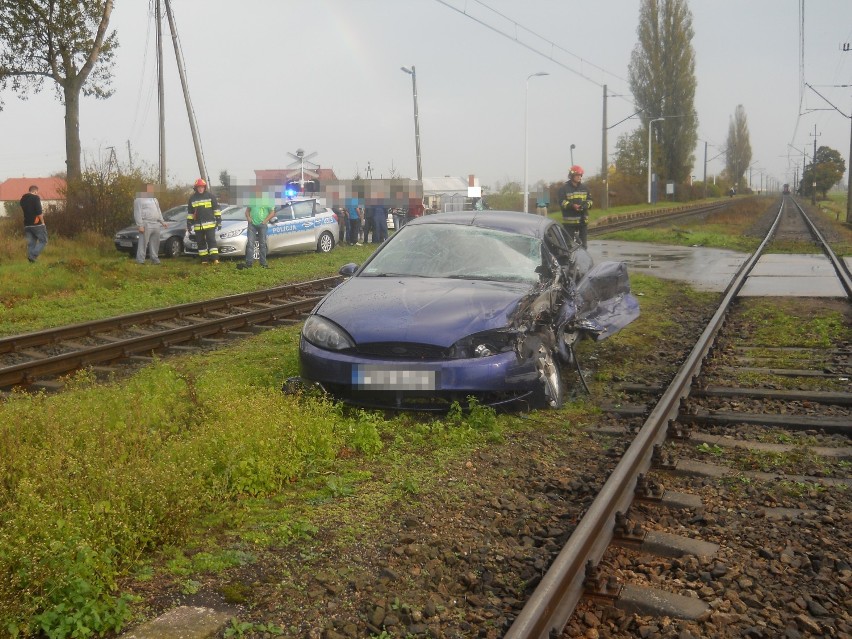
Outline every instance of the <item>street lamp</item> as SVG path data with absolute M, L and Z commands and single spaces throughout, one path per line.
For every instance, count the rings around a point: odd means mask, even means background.
M 415 67 L 413 64 L 410 69 L 406 67 L 401 67 L 402 71 L 412 76 L 413 97 L 414 105 L 415 139 L 416 149 L 417 177 L 418 181 L 422 181 L 421 154 L 420 145 L 419 122 L 418 105 L 416 83 L 416 72 Z
M 574 148 L 576 148 L 576 145 L 572 143 L 570 146 L 570 158 L 572 167 L 574 165 L 573 152 Z
M 526 79 L 525 92 L 525 140 L 524 163 L 524 193 L 523 212 L 528 213 L 528 134 L 528 92 L 529 80 L 534 77 L 545 76 L 550 74 L 546 72 L 538 72 L 529 75 Z
M 660 117 L 649 121 L 648 126 L 648 199 L 648 204 L 652 204 L 651 182 L 652 184 L 652 126 L 654 122 L 662 121 L 666 118 Z

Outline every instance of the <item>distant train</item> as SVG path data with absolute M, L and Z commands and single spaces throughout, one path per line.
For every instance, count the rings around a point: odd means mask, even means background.
M 783 194 L 788 195 L 790 194 L 790 189 L 789 184 L 786 184 L 786 182 L 783 186 Z

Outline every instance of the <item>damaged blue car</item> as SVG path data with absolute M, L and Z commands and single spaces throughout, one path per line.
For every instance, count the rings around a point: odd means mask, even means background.
M 313 383 L 340 400 L 358 406 L 418 410 L 446 410 L 456 400 L 464 407 L 472 396 L 482 405 L 497 406 L 520 402 L 530 406 L 559 408 L 566 392 L 561 368 L 575 362 L 574 344 L 583 337 L 600 340 L 610 336 L 637 318 L 640 312 L 623 262 L 605 262 L 595 265 L 587 252 L 570 238 L 561 225 L 548 218 L 506 211 L 472 211 L 425 216 L 411 221 L 384 243 L 363 265 L 347 264 L 339 272 L 349 278 L 320 300 L 303 325 L 300 343 L 300 378 Z

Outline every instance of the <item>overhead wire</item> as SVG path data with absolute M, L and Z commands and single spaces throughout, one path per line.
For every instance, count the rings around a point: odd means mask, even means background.
M 132 122 L 130 126 L 130 132 L 127 139 L 136 139 L 136 125 L 140 118 L 140 107 L 144 106 L 141 119 L 143 124 L 147 119 L 151 104 L 153 99 L 155 83 L 150 84 L 147 93 L 143 101 L 144 84 L 147 79 L 146 73 L 151 32 L 151 17 L 155 14 L 154 0 L 149 0 L 148 17 L 142 66 L 142 68 L 139 78 L 139 86 L 137 92 L 137 99 Z
M 549 46 L 551 51 L 558 50 L 577 60 L 582 64 L 587 65 L 628 85 L 628 80 L 568 50 L 556 43 L 524 26 L 515 20 L 496 10 L 479 0 L 472 1 L 489 11 L 512 24 L 515 29 L 515 35 L 510 34 L 488 23 L 464 9 L 459 9 L 445 0 L 435 0 L 450 9 L 511 40 L 517 44 L 546 58 L 555 64 L 580 77 L 602 88 L 604 84 L 592 78 L 587 74 L 572 67 L 557 59 L 553 54 L 541 50 L 519 38 L 517 34 L 519 30 L 530 35 Z M 637 106 L 620 94 L 613 94 L 612 97 L 618 97 L 624 99 L 634 106 Z

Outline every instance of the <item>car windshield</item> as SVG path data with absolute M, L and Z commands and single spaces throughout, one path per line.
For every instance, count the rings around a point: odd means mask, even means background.
M 405 226 L 378 252 L 362 271 L 361 276 L 406 276 L 492 280 L 497 281 L 537 282 L 539 278 L 536 268 L 542 264 L 541 241 L 532 237 L 473 226 L 434 223 L 430 224 Z

